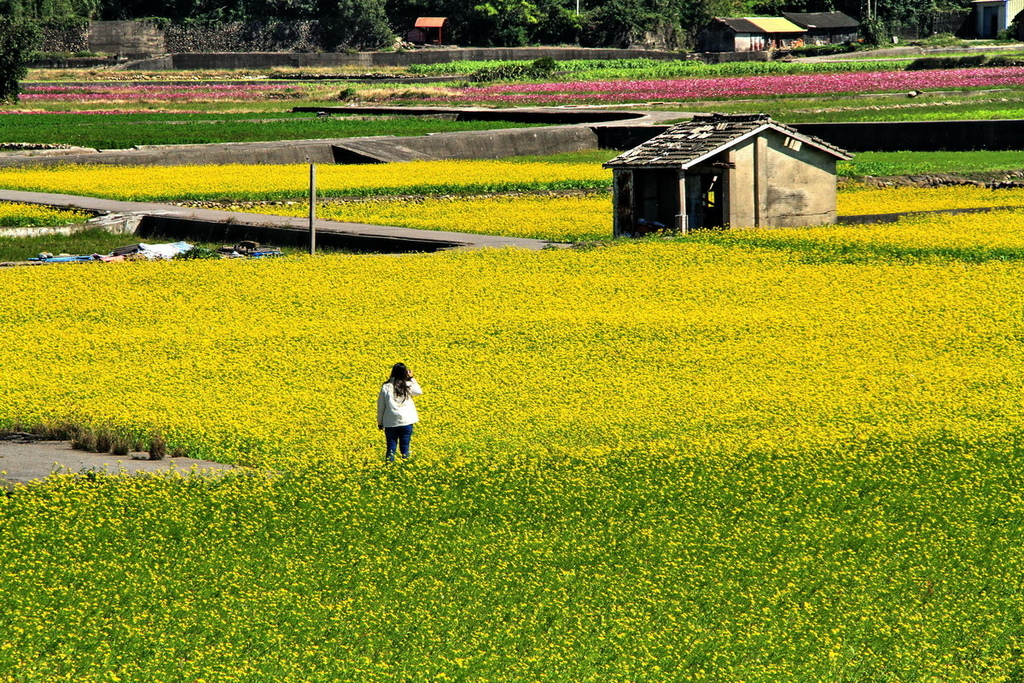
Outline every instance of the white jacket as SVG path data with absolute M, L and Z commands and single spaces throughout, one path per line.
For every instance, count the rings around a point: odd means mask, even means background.
M 423 392 L 415 378 L 408 380 L 409 396 L 403 400 L 397 399 L 394 393 L 394 388 L 390 381 L 384 383 L 378 396 L 377 405 L 377 423 L 386 428 L 410 425 L 418 422 L 418 415 L 412 397 L 422 395 Z

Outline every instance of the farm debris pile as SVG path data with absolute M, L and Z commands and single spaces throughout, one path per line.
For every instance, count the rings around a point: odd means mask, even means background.
M 76 263 L 173 260 L 188 259 L 252 258 L 276 257 L 284 255 L 280 250 L 272 247 L 261 247 L 258 242 L 244 241 L 232 246 L 224 246 L 215 251 L 194 245 L 183 241 L 155 244 L 137 243 L 114 249 L 108 254 L 76 254 L 43 252 L 24 261 L 0 263 L 0 267 L 19 265 L 37 265 L 67 263 Z

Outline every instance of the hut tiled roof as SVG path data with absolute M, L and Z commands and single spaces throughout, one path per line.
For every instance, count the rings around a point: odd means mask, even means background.
M 602 166 L 608 168 L 656 167 L 686 169 L 766 129 L 773 129 L 785 135 L 817 148 L 840 159 L 851 159 L 849 152 L 813 136 L 802 134 L 790 127 L 775 121 L 765 114 L 742 114 L 738 115 L 708 114 L 697 115 L 689 122 L 677 124 L 646 142 L 616 157 Z
M 804 12 L 782 12 L 783 16 L 790 21 L 806 29 L 856 29 L 860 26 L 858 21 L 841 12 L 836 11 L 832 12 Z

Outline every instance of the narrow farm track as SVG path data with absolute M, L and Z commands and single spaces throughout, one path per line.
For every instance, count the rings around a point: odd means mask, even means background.
M 0 190 L 0 200 L 65 208 L 75 208 L 97 213 L 124 214 L 209 224 L 226 224 L 278 230 L 292 234 L 308 228 L 308 219 L 176 206 L 168 204 L 130 202 L 60 194 L 5 190 Z M 322 220 L 316 220 L 315 225 L 317 232 L 343 236 L 353 244 L 365 243 L 367 247 L 391 243 L 400 251 L 430 251 L 455 248 L 473 249 L 515 247 L 536 250 L 548 247 L 551 243 L 543 240 L 404 228 Z

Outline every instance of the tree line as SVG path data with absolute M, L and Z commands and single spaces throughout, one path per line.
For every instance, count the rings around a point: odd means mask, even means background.
M 970 0 L 468 0 L 222 0 L 167 0 L 159 5 L 160 17 L 153 17 L 154 5 L 150 0 L 0 0 L 0 16 L 16 23 L 76 18 L 95 20 L 158 19 L 167 22 L 270 22 L 314 20 L 339 37 L 339 47 L 371 50 L 390 45 L 395 35 L 403 35 L 420 16 L 448 16 L 454 31 L 450 42 L 476 46 L 519 46 L 535 44 L 571 44 L 595 47 L 625 47 L 633 45 L 651 45 L 673 49 L 688 49 L 696 33 L 714 16 L 777 16 L 782 12 L 842 11 L 868 25 L 872 33 L 886 34 L 886 27 L 922 23 L 937 12 L 963 10 L 970 6 Z

